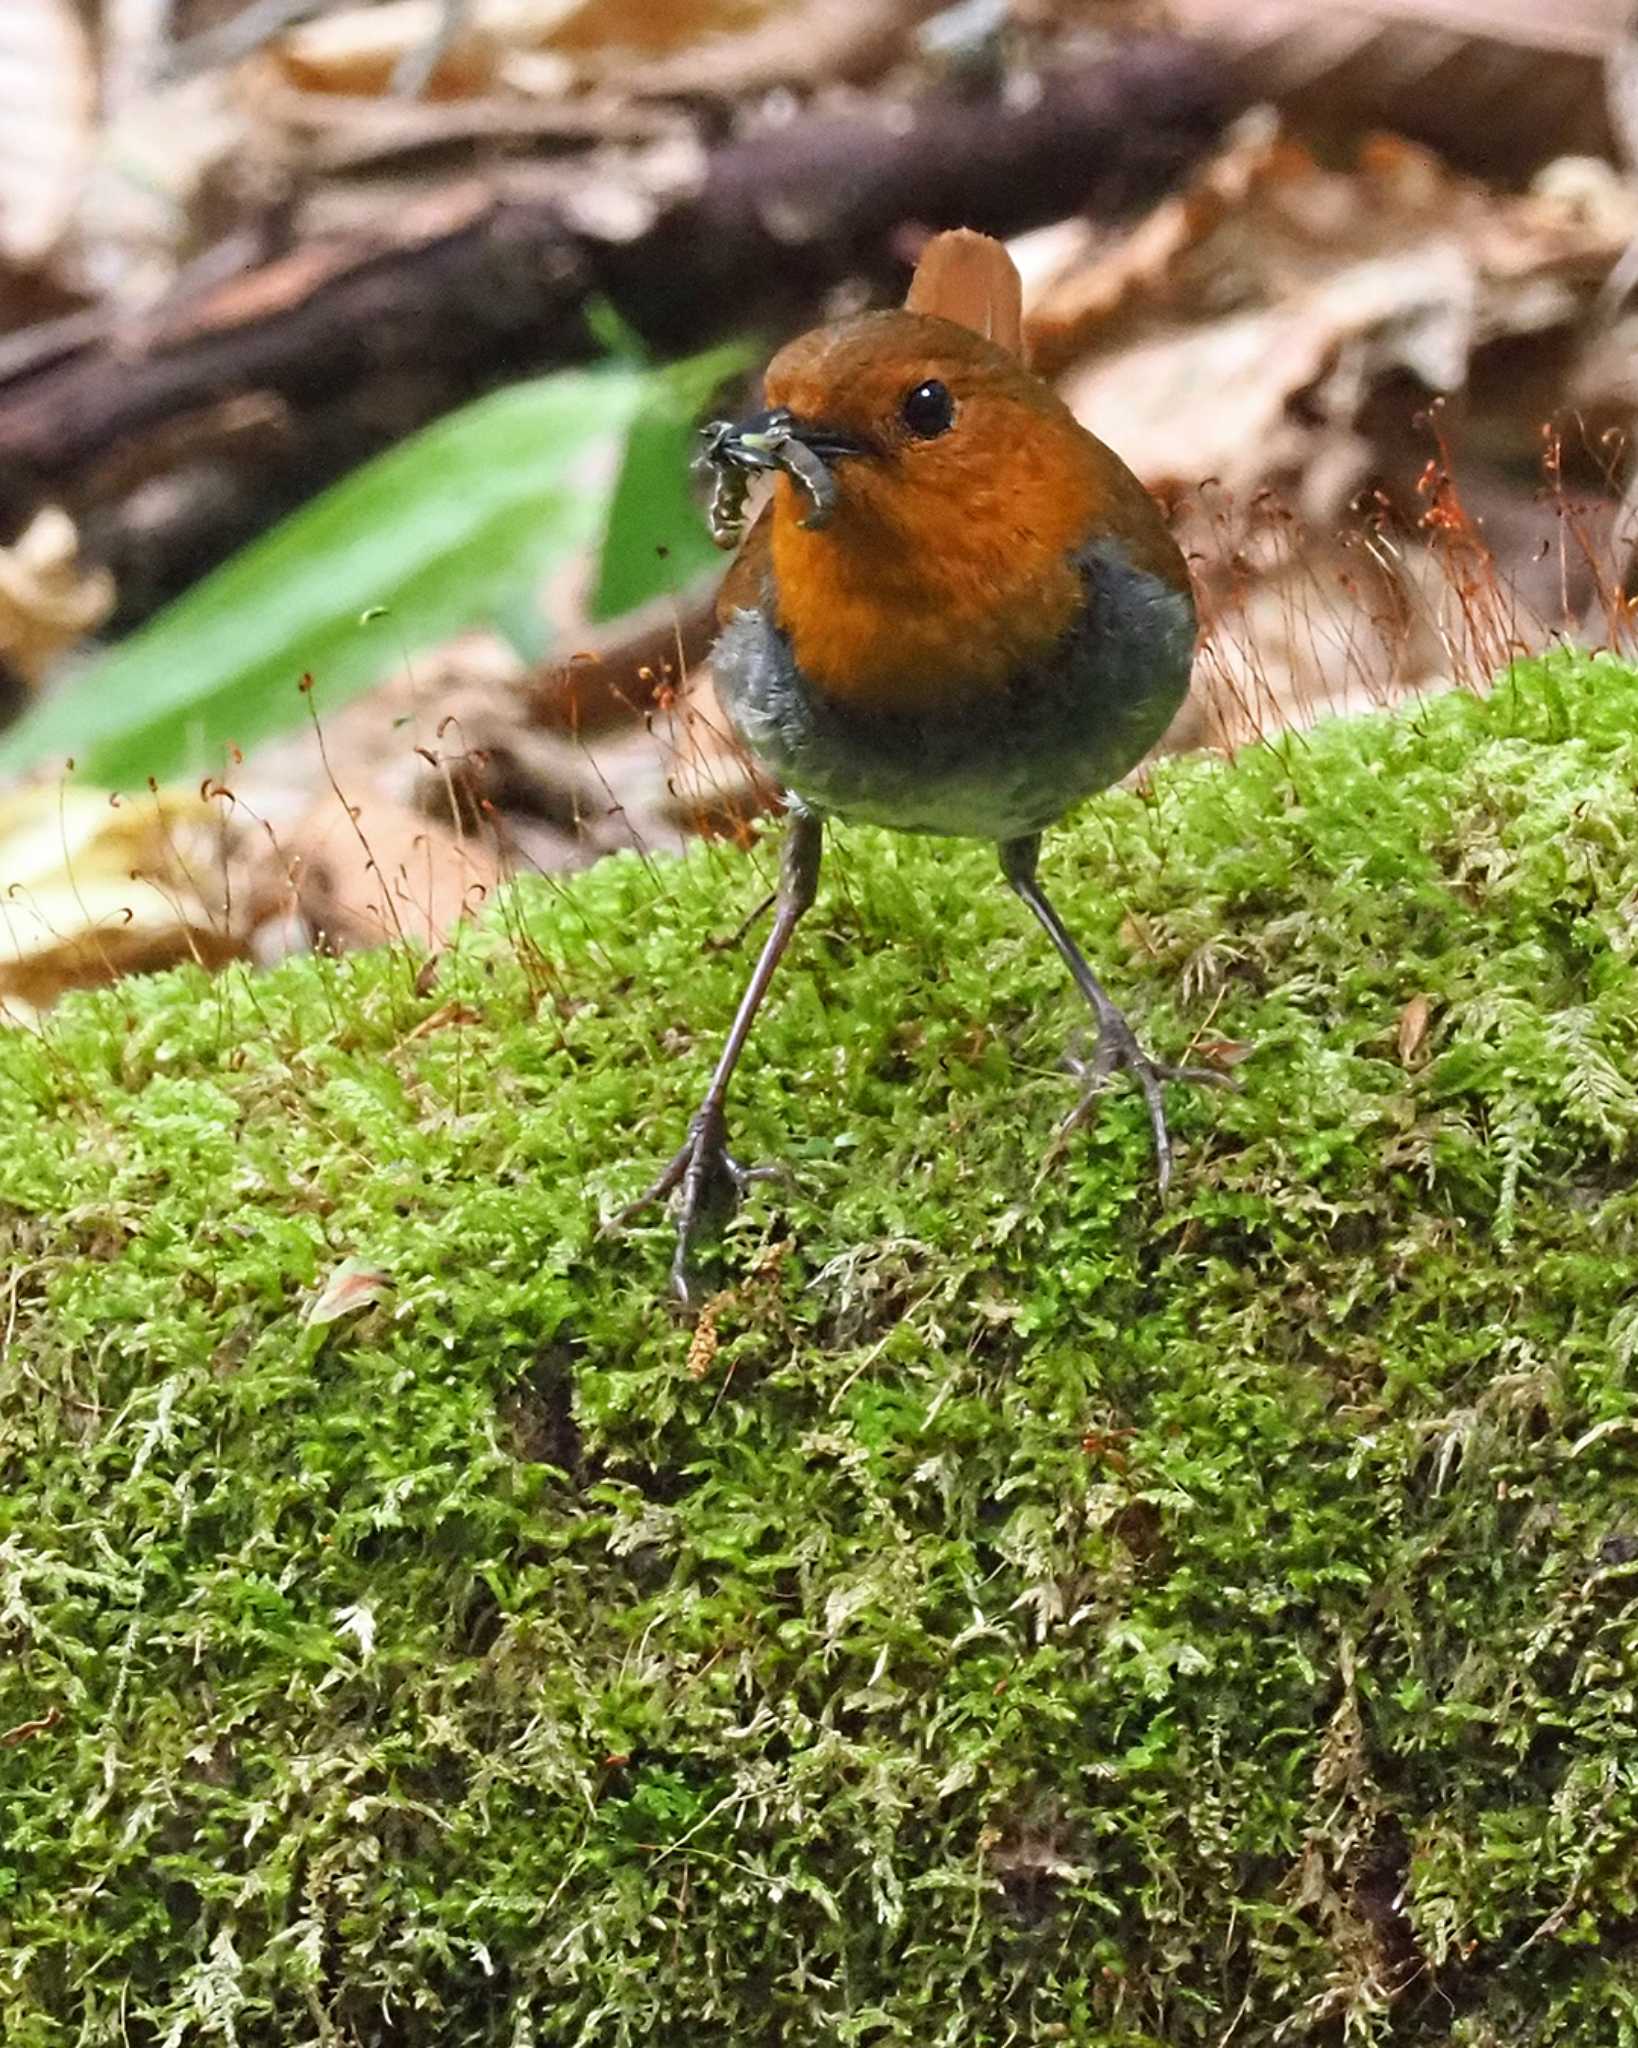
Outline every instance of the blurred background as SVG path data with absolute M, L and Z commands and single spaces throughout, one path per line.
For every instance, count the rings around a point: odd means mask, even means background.
M 1031 359 L 1164 499 L 1195 565 L 1208 626 L 1192 699 L 1166 745 L 1228 749 L 1281 727 L 1435 688 L 1482 687 L 1508 655 L 1564 638 L 1621 648 L 1628 637 L 1629 434 L 1638 397 L 1638 49 L 1623 0 L 1152 0 L 4 0 L 0 40 L 0 998 L 14 1016 L 131 968 L 413 939 L 435 948 L 508 871 L 573 869 L 616 847 L 752 840 L 765 801 L 723 738 L 708 684 L 710 597 L 720 572 L 689 466 L 703 417 L 745 404 L 761 362 L 793 331 L 902 295 L 927 235 L 960 224 L 1006 237 L 1023 274 Z

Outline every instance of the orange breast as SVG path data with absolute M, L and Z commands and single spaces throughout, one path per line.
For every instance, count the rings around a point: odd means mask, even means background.
M 779 478 L 768 531 L 779 618 L 803 673 L 824 693 L 863 709 L 927 712 L 1000 687 L 1061 644 L 1086 598 L 1074 555 L 1102 532 L 1121 538 L 1134 562 L 1186 587 L 1187 570 L 1150 497 L 1111 452 L 1077 429 L 1072 446 L 1054 445 L 1048 459 L 1029 462 L 1027 445 L 1000 463 L 978 450 L 963 472 L 944 457 L 935 489 L 867 457 L 844 464 L 837 512 L 816 531 L 799 523 L 808 507 L 788 478 Z

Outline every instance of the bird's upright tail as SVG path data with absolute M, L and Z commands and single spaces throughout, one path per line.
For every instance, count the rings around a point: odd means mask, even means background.
M 1005 246 L 994 238 L 967 228 L 938 233 L 925 245 L 905 300 L 908 311 L 944 318 L 975 331 L 1020 356 L 1024 355 L 1021 279 Z

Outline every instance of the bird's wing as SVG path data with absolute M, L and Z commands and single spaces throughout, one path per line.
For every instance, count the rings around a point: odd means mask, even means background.
M 913 276 L 906 301 L 906 310 L 944 318 L 969 328 L 1020 356 L 1024 354 L 1021 279 L 1003 243 L 977 231 L 958 229 L 937 234 L 926 244 Z

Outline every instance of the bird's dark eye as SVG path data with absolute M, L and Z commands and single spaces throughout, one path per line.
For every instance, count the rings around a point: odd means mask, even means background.
M 955 410 L 954 401 L 947 387 L 939 380 L 927 380 L 913 388 L 904 398 L 901 405 L 901 417 L 908 430 L 918 438 L 933 439 L 945 433 L 953 425 Z

